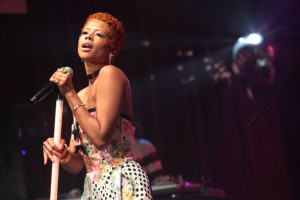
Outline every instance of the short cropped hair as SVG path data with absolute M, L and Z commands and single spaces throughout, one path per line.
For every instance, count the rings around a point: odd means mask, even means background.
M 122 48 L 125 40 L 125 30 L 122 23 L 118 19 L 111 15 L 107 13 L 97 12 L 98 13 L 91 14 L 87 19 L 84 25 L 84 28 L 89 21 L 89 20 L 93 19 L 97 19 L 102 21 L 106 23 L 110 29 L 111 31 L 109 34 L 109 35 L 111 46 L 114 56 L 118 55 Z

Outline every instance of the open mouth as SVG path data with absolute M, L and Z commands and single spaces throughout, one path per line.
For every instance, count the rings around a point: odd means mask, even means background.
M 93 47 L 91 44 L 85 43 L 82 45 L 82 49 L 85 50 L 91 50 Z

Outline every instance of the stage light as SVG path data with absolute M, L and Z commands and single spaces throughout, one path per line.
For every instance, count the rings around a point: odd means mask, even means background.
M 263 40 L 262 36 L 260 34 L 254 33 L 249 35 L 245 38 L 245 43 L 250 44 L 256 45 L 260 44 Z
M 233 48 L 233 52 L 232 53 L 234 65 L 233 69 L 233 73 L 241 78 L 249 84 L 254 85 L 272 85 L 274 82 L 275 73 L 275 69 L 273 65 L 275 55 L 275 51 L 273 45 L 266 41 L 263 36 L 257 33 L 254 33 L 247 36 L 239 38 L 235 44 Z
M 236 59 L 237 54 L 239 51 L 241 49 L 247 46 L 258 45 L 262 43 L 263 41 L 263 36 L 258 33 L 253 33 L 246 36 L 242 37 L 241 37 L 238 39 L 233 48 L 233 59 Z

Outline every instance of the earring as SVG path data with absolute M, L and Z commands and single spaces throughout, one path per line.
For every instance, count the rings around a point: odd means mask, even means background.
M 115 56 L 111 53 L 113 52 L 110 52 L 109 57 L 109 65 L 113 64 L 112 63 L 112 57 Z

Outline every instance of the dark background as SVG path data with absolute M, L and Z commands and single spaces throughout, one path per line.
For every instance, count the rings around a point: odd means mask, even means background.
M 295 0 L 244 0 L 211 0 L 207 1 L 191 0 L 138 0 L 128 1 L 58 0 L 46 1 L 28 0 L 26 4 L 27 12 L 22 14 L 1 14 L 0 45 L 1 89 L 0 178 L 0 199 L 35 197 L 33 198 L 47 197 L 49 193 L 51 165 L 43 166 L 41 143 L 53 134 L 53 123 L 56 94 L 52 94 L 35 106 L 28 104 L 28 100 L 42 87 L 47 83 L 51 75 L 58 67 L 69 65 L 74 71 L 74 87 L 78 91 L 87 85 L 84 68 L 77 54 L 77 42 L 81 28 L 89 14 L 100 11 L 110 13 L 122 21 L 126 29 L 127 37 L 124 48 L 114 64 L 119 67 L 127 74 L 132 86 L 135 120 L 143 129 L 142 136 L 152 141 L 157 148 L 164 166 L 165 173 L 176 176 L 181 174 L 184 179 L 198 184 L 202 177 L 211 181 L 211 187 L 224 189 L 233 200 L 287 200 L 300 198 L 298 191 L 300 178 L 299 117 L 300 106 L 299 83 L 300 73 L 296 72 L 260 116 L 250 129 L 246 125 L 258 111 L 294 67 L 299 66 L 298 52 L 299 36 L 299 3 Z M 255 98 L 251 100 L 246 92 L 246 85 L 236 76 L 230 73 L 232 47 L 237 39 L 252 32 L 262 32 L 275 48 L 275 62 L 276 76 L 274 85 L 266 87 L 251 87 Z M 75 177 L 61 170 L 59 190 L 60 194 L 82 187 L 82 175 Z M 69 108 L 65 103 L 62 138 L 70 138 L 70 125 L 72 118 Z M 215 79 L 220 66 L 227 68 L 231 77 Z M 207 65 L 211 65 L 215 70 L 207 71 Z M 26 154 L 22 156 L 22 150 L 26 150 Z

